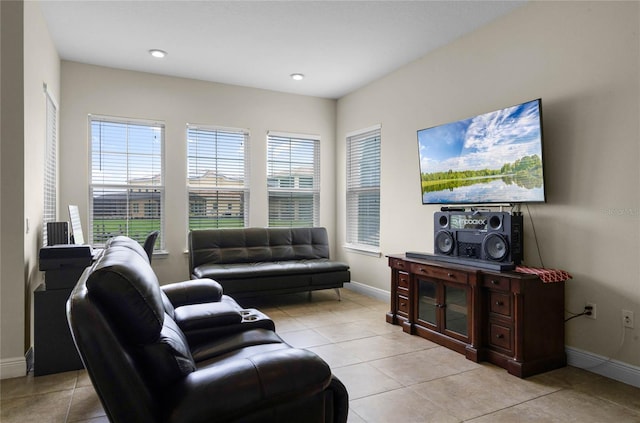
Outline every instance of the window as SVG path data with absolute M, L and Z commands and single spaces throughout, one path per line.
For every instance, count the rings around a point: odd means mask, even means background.
M 188 204 L 189 214 L 189 230 L 197 229 L 243 227 L 248 225 L 249 186 L 248 145 L 248 131 L 241 129 L 230 129 L 187 125 Z
M 380 228 L 380 126 L 371 128 L 353 133 L 347 137 L 347 155 L 346 220 L 346 240 L 353 248 L 368 250 L 379 248 Z
M 319 137 L 269 132 L 267 139 L 267 175 L 269 212 L 268 221 L 270 227 L 310 227 L 319 225 L 319 175 Z
M 163 166 L 164 124 L 156 122 L 104 117 L 90 116 L 91 161 L 90 178 L 90 203 L 89 242 L 96 245 L 103 245 L 109 238 L 119 235 L 125 235 L 143 243 L 149 233 L 158 229 L 160 233 L 155 249 L 164 249 L 164 170 Z
M 56 221 L 57 197 L 57 107 L 45 85 L 44 88 L 46 99 L 46 135 L 45 148 L 44 171 L 44 190 L 43 213 L 43 245 L 46 246 L 48 242 L 47 231 L 47 222 L 51 222 Z

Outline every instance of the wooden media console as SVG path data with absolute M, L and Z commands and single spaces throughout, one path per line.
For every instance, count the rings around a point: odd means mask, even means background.
M 385 318 L 388 323 L 402 325 L 404 333 L 415 334 L 463 354 L 473 362 L 488 361 L 506 369 L 509 373 L 522 378 L 565 366 L 566 358 L 564 343 L 564 281 L 544 282 L 537 274 L 508 271 L 488 270 L 484 268 L 425 259 L 407 257 L 404 253 L 388 256 L 391 273 L 391 307 Z

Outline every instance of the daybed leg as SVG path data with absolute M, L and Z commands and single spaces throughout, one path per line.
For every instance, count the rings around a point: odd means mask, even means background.
M 311 302 L 312 300 L 312 291 L 308 291 L 308 301 Z
M 338 301 L 341 301 L 341 294 L 339 288 L 334 288 L 335 291 L 337 295 L 338 299 Z

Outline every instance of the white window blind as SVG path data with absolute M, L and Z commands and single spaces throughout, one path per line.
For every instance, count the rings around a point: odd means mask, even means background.
M 379 247 L 380 229 L 380 126 L 357 132 L 347 138 L 347 159 L 346 216 L 347 220 L 346 225 L 347 232 L 346 237 L 347 243 L 356 247 L 361 246 L 365 248 Z
M 165 206 L 163 154 L 164 144 L 164 124 L 156 122 L 131 120 L 118 118 L 90 116 L 90 129 L 91 151 L 89 242 L 95 245 L 104 245 L 107 239 L 119 235 L 125 235 L 143 243 L 149 233 L 156 230 L 161 231 L 154 248 L 164 249 L 164 210 Z
M 45 86 L 46 106 L 46 132 L 44 170 L 44 190 L 43 213 L 43 245 L 46 246 L 48 241 L 47 230 L 47 222 L 52 222 L 56 221 L 57 201 L 57 107 Z
M 241 227 L 248 226 L 249 186 L 248 144 L 249 132 L 243 129 L 230 129 L 187 125 L 187 147 L 189 230 L 196 229 Z
M 319 137 L 303 135 L 269 132 L 267 136 L 267 173 L 269 212 L 268 221 L 270 227 L 310 227 L 319 225 L 319 205 L 320 183 L 319 151 L 320 143 Z

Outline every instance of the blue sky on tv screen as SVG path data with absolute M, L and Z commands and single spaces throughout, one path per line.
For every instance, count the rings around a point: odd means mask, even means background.
M 506 163 L 511 163 L 522 157 L 535 154 L 542 158 L 542 152 L 539 101 L 535 100 L 523 104 L 484 114 L 471 118 L 418 131 L 418 136 L 421 173 L 489 169 L 499 169 Z

